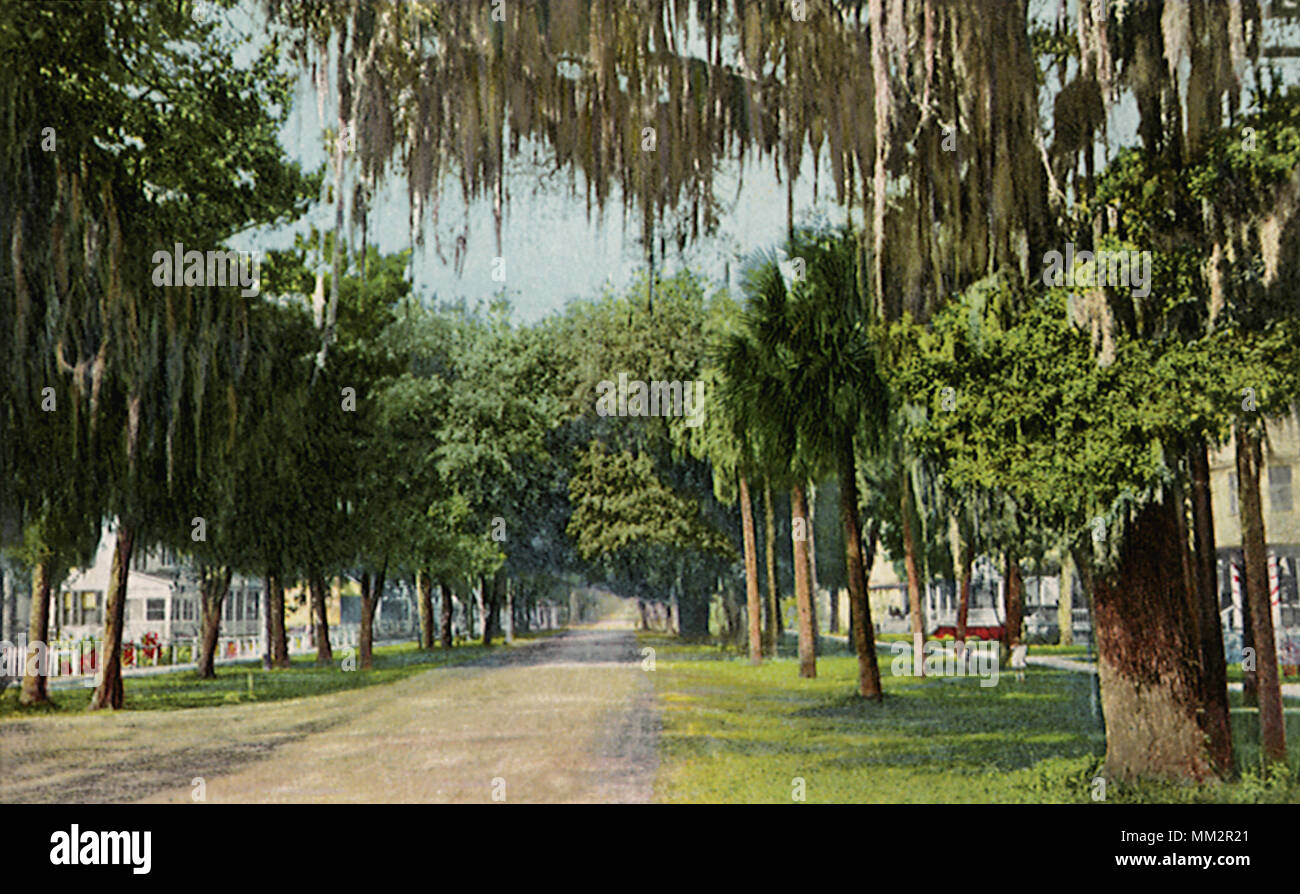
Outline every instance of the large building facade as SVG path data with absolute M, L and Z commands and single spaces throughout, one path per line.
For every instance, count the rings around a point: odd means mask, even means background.
M 1300 589 L 1297 572 L 1300 561 L 1300 503 L 1294 488 L 1300 481 L 1300 420 L 1293 415 L 1268 422 L 1263 446 L 1260 488 L 1267 549 L 1269 598 L 1280 647 L 1285 653 L 1300 650 Z M 1240 508 L 1238 504 L 1235 442 L 1231 440 L 1210 455 L 1211 486 L 1214 508 L 1215 540 L 1218 557 L 1219 602 L 1225 631 L 1239 639 L 1242 626 L 1242 575 L 1243 561 Z
M 199 634 L 201 614 L 199 579 L 192 566 L 171 550 L 159 547 L 136 551 L 129 568 L 123 637 L 126 642 L 141 642 L 148 636 L 164 643 L 196 638 Z M 92 565 L 69 574 L 51 605 L 51 640 L 73 640 L 102 637 L 105 603 L 110 580 L 115 538 L 105 529 Z M 221 629 L 223 638 L 260 635 L 263 625 L 262 582 L 235 574 L 224 602 Z

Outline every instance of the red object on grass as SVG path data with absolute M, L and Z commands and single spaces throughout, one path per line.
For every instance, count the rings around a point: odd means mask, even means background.
M 969 626 L 966 633 L 968 639 L 977 638 L 987 641 L 992 640 L 1001 640 L 1004 628 L 1002 624 L 994 627 L 980 626 Z M 941 626 L 931 633 L 929 638 L 940 638 L 947 637 L 956 638 L 957 630 L 955 626 Z

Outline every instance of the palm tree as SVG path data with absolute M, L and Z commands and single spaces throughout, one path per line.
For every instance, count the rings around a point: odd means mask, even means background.
M 799 528 L 807 529 L 807 499 L 803 483 L 831 470 L 838 476 L 852 619 L 859 666 L 859 692 L 866 698 L 880 699 L 881 687 L 872 634 L 859 509 L 857 449 L 879 450 L 888 413 L 888 393 L 877 369 L 867 326 L 867 302 L 860 287 L 856 240 L 850 232 L 826 230 L 797 230 L 787 247 L 788 257 L 801 259 L 807 274 L 788 284 L 775 253 L 759 253 L 746 268 L 743 281 L 747 302 L 742 333 L 727 341 L 720 364 L 726 374 L 723 399 L 736 405 L 739 417 L 748 419 L 759 454 L 791 490 L 794 537 L 796 596 L 799 601 L 801 676 L 816 675 L 806 541 L 798 537 Z

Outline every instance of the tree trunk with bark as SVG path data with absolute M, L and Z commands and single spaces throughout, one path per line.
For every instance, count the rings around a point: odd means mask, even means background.
M 1241 603 L 1242 631 L 1242 654 L 1256 656 L 1254 626 L 1250 601 L 1248 597 L 1248 583 L 1249 573 L 1243 558 L 1239 581 L 1239 592 Z M 1242 674 L 1243 678 L 1242 702 L 1244 707 L 1259 707 L 1259 685 L 1257 669 L 1258 661 L 1247 662 L 1243 660 Z
M 815 544 L 815 523 L 816 489 L 815 484 L 810 481 L 807 488 L 808 506 L 807 524 L 809 576 L 811 597 L 810 604 L 813 632 L 814 655 L 820 655 L 820 630 L 818 605 L 819 591 L 817 572 L 817 560 Z
M 1246 574 L 1246 596 L 1250 605 L 1256 653 L 1256 670 L 1258 681 L 1260 744 L 1263 757 L 1268 761 L 1285 762 L 1287 757 L 1281 692 L 1269 588 L 1265 531 L 1259 482 L 1262 459 L 1259 433 L 1238 423 L 1236 434 L 1239 503 L 1242 525 L 1242 541 Z
M 364 669 L 373 669 L 373 625 L 376 607 L 381 598 L 386 576 L 386 569 L 376 574 L 363 573 L 361 577 L 361 613 L 358 646 L 359 668 Z
M 1138 508 L 1121 543 L 1116 566 L 1104 573 L 1099 570 L 1092 575 L 1095 630 L 1098 648 L 1098 669 L 1107 740 L 1105 771 L 1112 778 L 1154 777 L 1202 780 L 1216 776 L 1216 769 L 1202 722 L 1200 679 L 1200 645 L 1195 636 L 1182 568 L 1176 513 L 1180 508 L 1167 497 Z
M 764 489 L 765 557 L 767 584 L 767 628 L 765 632 L 765 653 L 774 659 L 777 655 L 781 624 L 779 605 L 776 552 L 775 515 L 770 480 L 764 479 Z
M 924 619 L 919 568 L 917 557 L 917 546 L 913 522 L 913 501 L 910 476 L 905 467 L 902 472 L 903 485 L 900 509 L 902 521 L 905 569 L 906 569 L 909 613 L 914 644 L 918 634 L 924 639 Z M 924 665 L 922 661 L 921 670 L 924 675 Z
M 742 474 L 739 478 L 739 496 L 741 507 L 742 528 L 746 582 L 746 603 L 748 611 L 749 630 L 748 635 L 749 656 L 751 664 L 762 664 L 762 640 L 760 626 L 762 612 L 759 593 L 756 536 L 752 505 L 748 481 Z
M 1202 665 L 1203 702 L 1206 713 L 1205 723 L 1216 768 L 1222 773 L 1228 772 L 1233 764 L 1233 752 L 1222 625 L 1218 601 L 1217 562 L 1214 533 L 1207 444 L 1201 439 L 1192 445 L 1190 461 L 1194 551 Z
M 92 696 L 88 710 L 119 709 L 123 706 L 124 698 L 121 670 L 123 630 L 129 570 L 135 540 L 136 526 L 132 521 L 120 520 L 110 574 L 109 587 L 105 603 L 104 639 L 100 664 L 100 681 Z
M 442 581 L 439 586 L 440 592 L 440 640 L 442 648 L 449 649 L 453 646 L 452 622 L 454 607 L 451 588 L 446 581 Z
M 1021 628 L 1023 620 L 1023 580 L 1018 558 L 1014 552 L 1008 552 L 1006 556 L 1007 565 L 1005 578 L 1006 590 L 1005 619 L 1002 641 L 1002 660 L 1009 659 L 1011 647 L 1019 643 L 1021 639 Z
M 45 557 L 35 563 L 32 575 L 31 602 L 27 651 L 25 656 L 24 671 L 19 699 L 20 705 L 31 706 L 50 703 L 48 692 L 48 672 L 51 659 L 48 648 L 51 594 L 55 569 L 55 558 Z
M 477 593 L 478 607 L 481 620 L 481 638 L 484 646 L 491 646 L 494 633 L 492 626 L 492 610 L 495 599 L 495 580 L 490 584 L 484 577 L 480 576 Z
M 1058 643 L 1063 646 L 1073 645 L 1073 587 L 1075 570 L 1068 552 L 1061 557 L 1061 568 L 1059 580 L 1058 611 L 1058 626 L 1059 634 Z
M 417 575 L 418 608 L 420 629 L 420 649 L 428 650 L 433 648 L 434 632 L 434 617 L 432 597 L 433 581 L 428 570 L 422 570 Z
M 799 676 L 805 678 L 814 678 L 816 674 L 815 632 L 813 623 L 810 564 L 808 559 L 807 522 L 807 500 L 802 483 L 795 483 L 791 489 L 792 519 L 792 541 L 794 561 L 796 599 L 799 617 L 798 646 L 800 667 Z
M 879 701 L 883 696 L 877 657 L 874 645 L 874 625 L 872 621 L 868 593 L 868 582 L 862 546 L 854 452 L 851 439 L 847 439 L 841 448 L 839 467 L 840 512 L 845 544 L 847 583 L 849 595 L 853 642 L 857 658 L 859 692 L 862 697 Z
M 504 642 L 508 645 L 513 643 L 515 632 L 515 592 L 516 588 L 509 577 L 506 577 L 503 583 L 504 591 L 504 628 L 503 632 Z
M 271 600 L 271 593 L 274 587 L 273 577 L 268 573 L 265 577 L 263 591 L 260 599 L 263 643 L 263 671 L 273 670 L 274 664 L 272 653 L 273 647 Z
M 285 605 L 284 582 L 278 573 L 272 573 L 268 578 L 269 608 L 272 668 L 280 669 L 290 667 L 290 660 L 285 621 Z
M 200 649 L 197 659 L 197 674 L 202 679 L 215 679 L 215 661 L 223 608 L 232 577 L 232 571 L 229 567 L 217 566 L 203 566 L 200 570 L 200 612 L 201 616 Z
M 322 574 L 317 571 L 309 574 L 309 586 L 317 654 L 316 664 L 324 667 L 333 663 L 333 654 L 329 639 L 329 628 L 327 610 L 327 597 L 326 582 Z
M 955 640 L 959 658 L 963 657 L 967 635 L 974 555 L 974 548 L 970 542 L 966 541 L 961 546 L 961 572 L 956 621 L 956 629 Z

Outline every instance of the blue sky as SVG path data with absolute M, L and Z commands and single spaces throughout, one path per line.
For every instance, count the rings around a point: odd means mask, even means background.
M 567 194 L 568 172 L 547 186 L 525 165 L 507 164 L 506 188 L 510 198 L 504 214 L 501 255 L 505 259 L 506 287 L 517 321 L 532 322 L 561 309 L 569 299 L 594 297 L 607 287 L 623 288 L 644 264 L 639 242 L 639 214 L 633 210 L 625 219 L 620 195 L 614 190 L 603 214 L 587 214 L 582 178 L 578 175 L 574 199 Z M 754 251 L 778 245 L 785 233 L 785 188 L 777 179 L 770 160 L 748 159 L 741 179 L 738 163 L 724 165 L 715 190 L 724 207 L 718 235 L 688 246 L 680 256 L 670 243 L 664 265 L 668 273 L 687 265 L 719 286 L 724 285 L 729 262 L 734 287 L 741 260 Z M 426 298 L 484 300 L 498 293 L 503 285 L 490 279 L 497 251 L 490 199 L 475 200 L 466 208 L 454 173 L 444 182 L 438 231 L 426 215 L 425 245 L 412 260 L 416 293 Z M 282 138 L 289 155 L 312 169 L 325 160 L 316 93 L 309 77 L 301 76 L 293 109 Z M 403 250 L 410 245 L 405 179 L 396 170 L 376 198 L 369 224 L 369 240 L 385 253 Z M 796 223 L 820 220 L 841 223 L 846 215 L 836 202 L 827 164 L 823 160 L 818 193 L 814 194 L 813 161 L 806 152 L 804 166 L 795 185 Z M 232 240 L 233 247 L 265 249 L 291 245 L 294 232 L 307 232 L 312 224 L 324 230 L 333 227 L 334 209 L 321 203 L 288 231 L 251 234 Z M 1130 144 L 1136 139 L 1136 109 L 1127 95 L 1111 112 L 1110 146 Z M 1266 25 L 1266 43 L 1298 43 L 1295 24 L 1271 20 Z M 468 250 L 460 276 L 454 268 L 452 246 L 468 220 Z M 1049 21 L 1056 16 L 1057 0 L 1032 0 L 1031 17 Z M 262 34 L 252 21 L 256 15 L 232 15 L 227 20 L 246 33 Z M 1294 78 L 1294 60 L 1282 60 L 1283 68 Z M 435 235 L 442 240 L 444 262 L 435 248 Z M 1042 109 L 1044 120 L 1050 122 L 1051 108 Z M 1070 1 L 1067 14 L 1073 19 L 1075 0 Z
M 639 239 L 639 213 L 624 215 L 621 196 L 616 190 L 603 212 L 587 212 L 580 174 L 575 198 L 567 196 L 567 173 L 548 186 L 528 166 L 507 164 L 509 201 L 503 216 L 501 256 L 505 259 L 506 289 L 518 321 L 531 322 L 560 309 L 569 299 L 595 296 L 608 286 L 622 287 L 644 264 Z M 730 260 L 733 281 L 739 269 L 737 261 L 757 249 L 777 244 L 785 234 L 785 187 L 777 179 L 770 161 L 760 166 L 750 159 L 744 168 L 743 187 L 738 164 L 726 165 L 715 190 L 725 207 L 717 236 L 689 245 L 681 256 L 668 244 L 667 270 L 689 266 L 722 286 Z M 446 261 L 439 257 L 431 218 L 426 217 L 425 247 L 417 248 L 413 266 L 416 288 L 428 297 L 482 299 L 496 294 L 503 285 L 490 279 L 497 250 L 490 197 L 465 204 L 454 175 L 445 180 L 438 228 Z M 401 251 L 410 245 L 405 179 L 399 173 L 390 177 L 375 204 L 369 226 L 369 239 L 385 252 Z M 313 87 L 305 80 L 282 139 L 289 154 L 311 168 L 326 160 Z M 828 167 L 823 163 L 818 194 L 814 197 L 812 159 L 808 160 L 795 188 L 796 221 L 824 219 L 842 223 L 845 213 L 835 203 Z M 304 233 L 311 222 L 322 228 L 332 227 L 334 210 L 321 204 L 293 228 Z M 468 248 L 461 276 L 455 272 L 453 245 L 468 219 Z M 277 246 L 291 242 L 289 234 L 278 234 Z
M 613 190 L 604 212 L 587 213 L 582 176 L 578 174 L 573 198 L 568 195 L 568 172 L 546 185 L 525 165 L 508 162 L 506 187 L 510 200 L 504 211 L 501 254 L 505 261 L 505 287 L 517 320 L 531 323 L 561 309 L 570 299 L 595 297 L 608 287 L 623 288 L 644 265 L 639 239 L 639 212 L 631 211 L 625 219 L 620 192 Z M 666 239 L 667 258 L 661 262 L 669 274 L 687 265 L 720 287 L 725 283 L 729 265 L 734 287 L 742 260 L 754 251 L 777 245 L 785 235 L 785 186 L 777 179 L 770 158 L 760 162 L 750 157 L 742 172 L 739 163 L 723 164 L 714 190 L 723 207 L 718 234 L 686 247 L 682 254 Z M 486 300 L 498 294 L 503 284 L 490 279 L 497 251 L 490 197 L 465 205 L 454 171 L 444 182 L 438 228 L 445 262 L 435 248 L 435 228 L 426 214 L 425 246 L 416 250 L 412 266 L 415 289 L 424 298 Z M 288 154 L 312 170 L 326 160 L 315 87 L 306 74 L 300 77 L 291 115 L 281 135 Z M 386 254 L 410 247 L 405 179 L 399 170 L 389 176 L 372 208 L 367 239 Z M 841 224 L 846 214 L 836 203 L 828 165 L 823 158 L 816 195 L 812 159 L 807 157 L 795 187 L 795 222 L 828 221 Z M 311 226 L 332 229 L 335 209 L 321 203 L 291 227 L 269 232 L 246 233 L 230 241 L 234 248 L 265 250 L 290 246 L 295 233 L 307 233 Z M 261 34 L 260 15 L 245 8 L 226 16 L 227 23 L 246 34 Z M 468 221 L 468 249 L 460 276 L 454 268 L 452 247 Z M 255 38 L 246 51 L 248 57 L 262 41 Z M 327 117 L 333 102 L 325 103 Z

